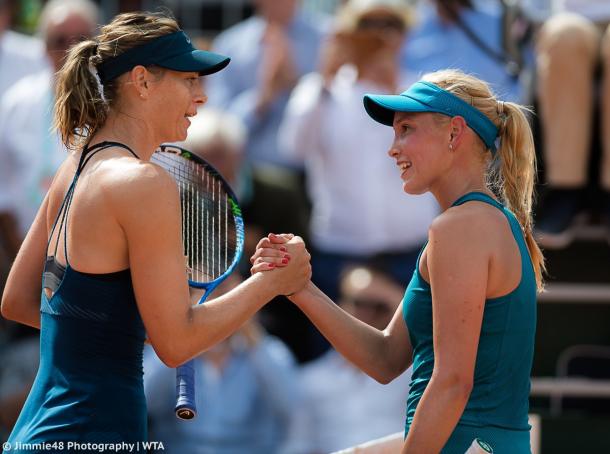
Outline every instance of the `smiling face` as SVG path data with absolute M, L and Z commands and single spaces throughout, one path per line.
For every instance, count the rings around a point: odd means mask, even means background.
M 163 74 L 155 80 L 151 81 L 152 88 L 150 99 L 153 104 L 150 111 L 160 143 L 165 142 L 177 142 L 185 140 L 190 122 L 189 118 L 196 115 L 198 107 L 202 105 L 207 101 L 207 97 L 203 92 L 201 80 L 197 72 L 182 72 L 170 70 L 163 70 Z
M 393 127 L 395 135 L 393 144 L 388 152 L 389 156 L 396 161 L 403 184 L 404 191 L 410 194 L 422 194 L 431 190 L 442 177 L 448 173 L 451 165 L 452 157 L 448 146 L 451 137 L 449 121 L 440 121 L 436 115 L 431 113 L 419 113 L 395 112 Z

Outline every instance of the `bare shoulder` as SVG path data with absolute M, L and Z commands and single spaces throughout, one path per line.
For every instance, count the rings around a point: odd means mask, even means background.
M 506 219 L 502 212 L 496 208 L 486 203 L 466 203 L 461 205 L 449 208 L 435 219 L 430 227 L 430 239 L 440 240 L 444 242 L 455 242 L 466 247 L 470 247 L 475 245 L 483 248 L 486 244 L 493 248 L 494 239 L 497 235 L 506 225 Z
M 150 162 L 142 161 L 129 157 L 104 162 L 102 170 L 103 174 L 102 189 L 112 202 L 119 206 L 160 204 L 178 201 L 178 192 L 176 184 L 170 175 L 158 165 Z

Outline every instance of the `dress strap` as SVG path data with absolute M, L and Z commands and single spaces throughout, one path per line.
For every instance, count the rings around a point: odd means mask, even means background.
M 139 159 L 138 155 L 128 146 L 119 142 L 108 141 L 104 141 L 91 146 L 88 144 L 84 147 L 73 179 L 63 200 L 51 231 L 47 247 L 47 256 L 55 228 L 59 227 L 59 232 L 56 239 L 53 251 L 52 257 L 56 257 L 59 241 L 63 229 L 64 251 L 67 266 L 69 264 L 67 245 L 67 215 L 72 202 L 74 191 L 78 180 L 83 170 L 92 157 L 99 152 L 112 147 L 118 147 L 123 148 L 130 152 L 133 156 Z
M 496 200 L 487 194 L 482 192 L 474 191 L 476 192 L 470 192 L 463 195 L 454 202 L 451 206 L 456 206 L 460 205 L 469 201 L 479 201 L 490 204 L 502 210 L 504 209 L 504 206 Z

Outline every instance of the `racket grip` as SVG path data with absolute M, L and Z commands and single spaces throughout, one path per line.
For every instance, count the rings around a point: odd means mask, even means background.
M 187 420 L 192 419 L 197 415 L 197 412 L 195 402 L 195 390 L 194 381 L 195 377 L 194 364 L 194 360 L 190 360 L 176 369 L 176 400 L 175 413 L 178 418 Z

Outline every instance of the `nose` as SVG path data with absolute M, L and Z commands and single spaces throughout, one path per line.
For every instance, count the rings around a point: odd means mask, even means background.
M 193 99 L 194 103 L 198 105 L 202 105 L 206 103 L 208 99 L 207 95 L 203 92 L 203 88 L 201 84 L 196 84 L 196 88 L 194 90 L 193 95 Z
M 398 156 L 399 152 L 398 148 L 394 145 L 396 144 L 392 144 L 392 145 L 388 151 L 388 156 L 395 159 Z

